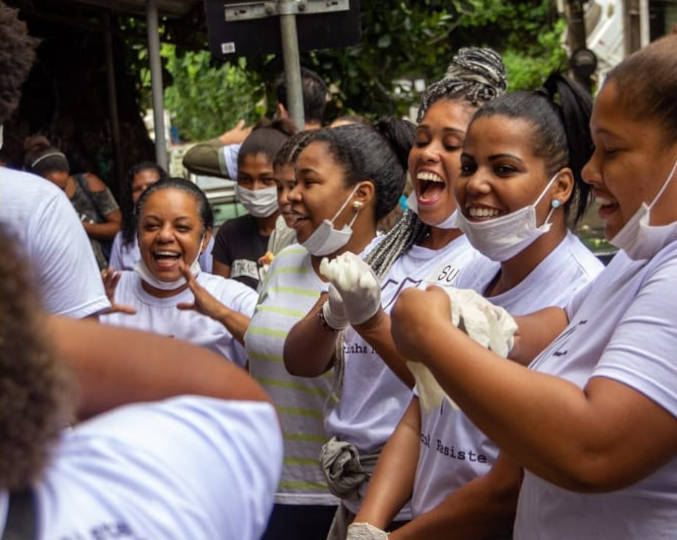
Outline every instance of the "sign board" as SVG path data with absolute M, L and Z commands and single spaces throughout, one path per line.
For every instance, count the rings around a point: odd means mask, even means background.
M 274 1 L 205 0 L 205 5 L 210 51 L 214 57 L 225 60 L 234 56 L 257 56 L 274 53 L 279 55 L 282 51 L 278 3 Z M 296 21 L 299 49 L 303 51 L 316 49 L 344 47 L 358 43 L 361 38 L 359 0 L 301 0 L 293 2 Z

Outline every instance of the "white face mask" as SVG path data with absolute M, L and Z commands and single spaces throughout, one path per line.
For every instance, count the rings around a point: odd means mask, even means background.
M 360 185 L 358 183 L 346 200 L 335 214 L 331 220 L 325 219 L 317 228 L 302 244 L 312 255 L 319 256 L 325 256 L 333 253 L 346 245 L 352 236 L 352 226 L 359 212 L 359 208 L 357 208 L 353 217 L 349 223 L 343 226 L 342 230 L 338 230 L 333 227 L 333 221 L 339 216 L 355 193 Z
M 672 180 L 677 169 L 677 159 L 659 191 L 649 205 L 643 202 L 632 217 L 610 241 L 612 245 L 624 251 L 632 260 L 648 259 L 652 257 L 671 240 L 677 238 L 677 221 L 661 226 L 650 226 L 650 219 L 651 210 Z
M 537 226 L 536 207 L 557 177 L 556 173 L 533 204 L 524 207 L 509 214 L 485 221 L 479 222 L 469 221 L 461 212 L 457 212 L 457 225 L 465 234 L 472 245 L 485 256 L 495 261 L 502 262 L 510 259 L 522 251 L 542 235 L 548 232 L 551 226 L 550 220 L 554 207 L 549 212 L 542 226 Z
M 235 188 L 236 197 L 250 214 L 255 217 L 267 217 L 272 215 L 278 210 L 277 187 L 273 186 L 257 190 L 252 190 L 244 188 L 236 184 L 236 190 Z
M 172 281 L 162 281 L 155 277 L 148 268 L 144 261 L 143 257 L 141 257 L 134 270 L 139 274 L 143 281 L 144 281 L 153 287 L 162 290 L 174 290 L 181 287 L 187 283 L 186 279 L 182 276 L 176 280 Z M 190 271 L 193 276 L 197 276 L 201 270 L 198 260 L 201 253 L 204 238 L 203 234 L 197 254 L 190 267 Z
M 458 208 L 454 208 L 456 209 L 448 216 L 444 220 L 437 224 L 430 226 L 440 229 L 454 229 L 458 228 L 457 218 L 456 215 L 458 212 Z M 415 189 L 414 191 L 412 191 L 407 199 L 407 207 L 415 213 L 420 216 L 418 212 L 418 207 Z

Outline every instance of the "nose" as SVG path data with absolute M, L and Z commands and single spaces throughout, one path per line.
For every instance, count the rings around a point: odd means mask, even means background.
M 279 190 L 278 191 L 278 206 L 282 206 L 289 203 L 288 197 L 290 190 L 286 187 L 284 187 Z
M 292 189 L 287 191 L 287 197 L 288 201 L 300 202 L 301 200 L 301 192 L 299 183 L 297 183 Z
M 597 184 L 601 183 L 601 175 L 599 163 L 599 153 L 597 147 L 588 161 L 583 167 L 581 171 L 581 176 L 584 182 L 591 184 Z
M 432 141 L 422 149 L 421 158 L 426 162 L 438 162 L 440 159 L 440 155 L 442 150 L 440 145 L 436 141 Z
M 491 190 L 491 186 L 487 175 L 479 168 L 471 174 L 467 176 L 461 176 L 455 181 L 458 183 L 464 183 L 465 191 L 474 195 L 483 195 L 489 193 Z
M 174 237 L 172 228 L 170 224 L 168 223 L 162 225 L 158 232 L 158 238 L 157 236 L 159 242 L 167 243 L 173 241 Z

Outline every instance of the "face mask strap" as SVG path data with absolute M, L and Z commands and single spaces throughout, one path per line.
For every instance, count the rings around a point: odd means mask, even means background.
M 333 223 L 337 217 L 338 217 L 348 204 L 350 200 L 356 192 L 359 187 L 359 183 L 358 183 L 350 194 L 346 199 L 339 209 L 332 218 L 331 221 Z M 359 212 L 358 210 L 349 225 L 351 226 Z
M 539 203 L 543 198 L 559 174 L 559 171 L 556 172 L 550 180 L 537 199 L 533 204 L 534 207 L 538 205 Z M 547 223 L 547 218 L 546 221 Z
M 659 191 L 653 199 L 649 205 L 650 210 L 655 204 L 664 192 L 667 187 L 671 182 L 677 169 L 677 158 L 676 158 L 670 173 L 668 175 L 662 186 Z

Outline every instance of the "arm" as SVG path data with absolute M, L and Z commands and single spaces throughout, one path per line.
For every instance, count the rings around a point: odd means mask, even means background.
M 557 307 L 550 307 L 525 316 L 513 317 L 518 326 L 513 347 L 509 354 L 509 358 L 521 364 L 526 366 L 565 329 L 569 321 L 564 310 Z
M 285 340 L 283 353 L 285 365 L 290 374 L 305 377 L 315 377 L 327 371 L 333 364 L 336 345 L 339 334 L 335 331 L 325 327 L 321 323 L 318 314 L 327 298 L 327 294 L 323 294 L 307 315 L 292 327 Z
M 403 417 L 382 451 L 367 489 L 364 501 L 354 520 L 355 523 L 365 522 L 385 530 L 393 519 L 412 495 L 420 448 L 420 409 L 418 398 L 413 397 Z
M 564 379 L 532 371 L 514 362 L 506 361 L 478 344 L 452 325 L 449 319 L 449 298 L 444 292 L 433 287 L 427 291 L 409 289 L 403 292 L 392 313 L 392 331 L 395 342 L 403 353 L 426 364 L 441 385 L 475 424 L 503 450 L 517 457 L 522 465 L 548 481 L 570 490 L 586 492 L 599 492 L 622 488 L 643 478 L 673 457 L 677 451 L 677 421 L 669 412 L 627 385 L 602 377 L 592 378 L 583 390 Z M 642 454 L 627 442 L 632 440 L 642 441 Z
M 391 318 L 380 308 L 378 312 L 370 319 L 363 324 L 354 326 L 355 329 L 365 341 L 371 345 L 380 357 L 391 369 L 396 374 L 400 380 L 410 388 L 413 388 L 415 382 L 412 374 L 406 366 L 407 359 L 399 353 L 395 345 L 391 332 Z
M 110 199 L 107 203 L 108 208 L 115 208 L 110 211 L 102 210 L 99 206 L 99 210 L 106 222 L 100 223 L 82 223 L 88 236 L 97 239 L 108 240 L 112 240 L 120 229 L 121 223 L 121 213 L 114 200 L 112 195 L 106 186 L 97 176 L 88 173 L 85 176 L 88 186 L 94 197 L 107 192 Z M 101 201 L 94 199 L 97 203 Z
M 213 256 L 212 265 L 212 274 L 219 275 L 225 278 L 230 278 L 231 269 L 230 265 L 223 263 L 219 261 Z
M 522 477 L 522 469 L 505 455 L 501 454 L 488 474 L 471 481 L 445 498 L 441 503 L 430 511 L 417 517 L 404 526 L 390 534 L 391 540 L 403 540 L 424 538 L 432 540 L 437 539 L 443 540 L 481 538 L 493 538 L 502 535 L 509 536 L 515 516 L 518 495 Z
M 222 357 L 206 349 L 177 340 L 148 333 L 102 325 L 89 321 L 80 321 L 49 315 L 46 329 L 55 351 L 75 372 L 79 388 L 79 414 L 85 418 L 120 405 L 133 402 L 156 400 L 183 394 L 193 394 L 224 399 L 262 401 L 270 401 L 263 389 L 240 368 L 230 362 L 224 362 Z

